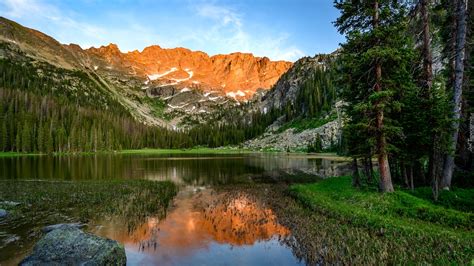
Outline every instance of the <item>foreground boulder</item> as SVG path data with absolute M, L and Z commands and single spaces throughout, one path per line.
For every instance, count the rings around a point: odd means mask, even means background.
M 20 265 L 126 265 L 126 257 L 124 248 L 116 241 L 99 237 L 85 232 L 73 226 L 60 226 L 59 228 L 51 231 L 44 236 L 35 246 L 33 252 L 20 263 Z

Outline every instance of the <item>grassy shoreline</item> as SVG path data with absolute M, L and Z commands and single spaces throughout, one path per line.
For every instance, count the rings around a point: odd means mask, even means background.
M 144 148 L 146 149 L 127 150 L 123 150 L 114 152 L 120 154 L 226 154 L 233 153 L 231 154 L 250 153 L 254 153 L 257 151 L 245 150 L 247 149 L 229 148 L 212 148 L 198 147 L 200 148 L 178 149 L 152 149 Z
M 0 152 L 0 157 L 10 157 L 27 156 L 39 156 L 43 154 L 37 153 L 29 153 L 13 152 Z
M 390 244 L 392 254 L 386 254 L 387 262 L 418 262 L 423 261 L 436 264 L 450 264 L 455 263 L 468 264 L 473 262 L 474 254 L 474 241 L 473 224 L 474 214 L 471 209 L 466 209 L 466 198 L 472 202 L 474 190 L 458 192 L 454 190 L 444 194 L 438 203 L 434 203 L 429 199 L 421 195 L 426 195 L 417 191 L 412 193 L 398 189 L 395 193 L 380 195 L 373 186 L 359 189 L 352 188 L 350 176 L 331 178 L 317 183 L 292 185 L 289 192 L 304 208 L 321 215 L 328 217 L 350 227 L 365 231 Z M 460 197 L 452 194 L 459 193 Z M 378 251 L 372 251 L 375 255 Z
M 108 151 L 86 152 L 55 152 L 50 154 L 42 153 L 34 153 L 12 152 L 0 152 L 0 157 L 32 156 L 37 156 L 52 155 L 56 156 L 69 155 L 80 155 L 115 154 L 226 154 L 233 153 L 231 154 L 246 153 L 253 153 L 258 152 L 249 150 L 233 148 L 200 148 L 178 149 L 153 149 L 146 148 L 142 149 L 134 149 L 126 150 Z
M 334 153 L 329 153 L 325 152 L 321 153 L 292 152 L 278 151 L 265 151 L 253 150 L 229 147 L 217 148 L 212 148 L 198 147 L 200 148 L 178 149 L 151 149 L 147 148 L 141 149 L 132 149 L 112 151 L 83 152 L 62 152 L 64 153 L 55 152 L 51 154 L 39 153 L 8 152 L 0 152 L 0 157 L 9 157 L 32 156 L 40 156 L 51 155 L 55 156 L 78 155 L 90 155 L 113 154 L 139 154 L 150 155 L 157 154 L 155 155 L 170 154 L 247 154 L 256 153 L 279 154 L 284 154 L 305 155 L 324 158 L 331 157 L 347 160 L 347 158 L 339 156 Z

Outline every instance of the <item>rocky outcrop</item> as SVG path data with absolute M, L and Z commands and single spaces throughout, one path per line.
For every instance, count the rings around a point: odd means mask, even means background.
M 314 74 L 314 72 L 317 68 L 326 67 L 326 61 L 331 56 L 323 55 L 318 55 L 313 57 L 304 57 L 295 62 L 292 66 L 277 82 L 272 89 L 268 91 L 259 104 L 260 111 L 263 112 L 272 108 L 283 108 L 285 104 L 294 102 L 297 96 L 298 91 L 306 80 Z
M 60 227 L 47 233 L 35 246 L 32 254 L 23 260 L 19 265 L 126 265 L 126 257 L 124 247 L 117 242 L 109 239 L 105 239 L 91 234 L 85 233 L 79 229 L 73 226 L 60 226 Z
M 306 150 L 308 146 L 314 143 L 317 137 L 319 137 L 321 141 L 323 149 L 326 149 L 337 143 L 341 130 L 340 124 L 336 120 L 327 123 L 320 127 L 297 132 L 294 128 L 290 128 L 280 133 L 276 132 L 268 131 L 258 138 L 247 141 L 242 145 L 245 147 L 254 150 L 264 150 L 287 151 L 287 150 L 294 151 L 302 151 Z

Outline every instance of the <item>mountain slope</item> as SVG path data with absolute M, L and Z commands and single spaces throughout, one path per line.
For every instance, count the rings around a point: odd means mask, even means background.
M 270 125 L 266 129 L 263 134 L 253 139 L 247 141 L 242 145 L 252 150 L 301 151 L 320 151 L 336 148 L 341 138 L 342 121 L 341 104 L 337 98 L 337 87 L 332 83 L 335 79 L 334 72 L 334 60 L 337 56 L 337 53 L 325 55 L 323 54 L 312 57 L 304 57 L 297 61 L 278 81 L 273 88 L 252 104 L 254 111 L 271 114 L 278 110 L 279 117 Z
M 206 54 L 198 51 L 194 52 L 184 48 L 164 49 L 158 46 L 147 47 L 141 52 L 135 51 L 123 54 L 117 46 L 112 44 L 98 48 L 83 49 L 75 44 L 63 45 L 43 33 L 22 26 L 5 18 L 0 18 L 0 43 L 4 44 L 0 53 L 4 59 L 18 62 L 31 60 L 40 68 L 39 62 L 46 63 L 57 68 L 59 73 L 62 69 L 81 72 L 104 93 L 124 107 L 136 120 L 149 125 L 161 126 L 174 129 L 192 127 L 207 120 L 210 114 L 223 108 L 231 108 L 251 98 L 258 89 L 269 89 L 292 64 L 284 61 L 273 62 L 266 58 L 259 58 L 249 54 L 236 53 L 228 55 L 218 55 L 210 57 Z
M 147 47 L 141 52 L 122 53 L 117 46 L 112 44 L 98 48 L 83 49 L 75 44 L 62 45 L 51 37 L 0 17 L 0 132 L 7 132 L 0 140 L 0 149 L 6 150 L 37 151 L 65 150 L 70 151 L 152 147 L 178 148 L 205 145 L 212 147 L 238 144 L 262 134 L 264 135 L 244 145 L 257 149 L 271 148 L 300 150 L 305 148 L 319 136 L 325 149 L 333 143 L 341 123 L 334 123 L 334 111 L 335 91 L 329 69 L 332 55 L 301 58 L 294 64 L 286 62 L 273 62 L 268 59 L 240 53 L 211 56 L 201 52 L 194 52 L 184 48 L 164 49 L 158 46 Z M 47 146 L 44 142 L 45 135 L 51 142 Z

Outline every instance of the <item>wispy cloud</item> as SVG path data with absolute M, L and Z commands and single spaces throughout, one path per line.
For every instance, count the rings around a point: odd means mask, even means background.
M 83 35 L 91 38 L 95 38 L 100 40 L 106 31 L 106 30 L 91 24 L 77 21 L 63 14 L 56 6 L 37 0 L 5 0 L 1 7 L 1 12 L 13 19 L 24 19 L 32 23 L 29 24 L 49 24 L 49 28 L 54 28 L 55 38 L 57 38 L 61 41 L 69 34 L 74 34 L 77 36 Z
M 224 25 L 232 24 L 239 28 L 242 26 L 240 15 L 235 11 L 230 8 L 216 5 L 212 4 L 205 4 L 197 6 L 197 12 L 200 16 L 214 19 L 220 21 Z
M 14 18 L 18 18 L 22 17 L 27 14 L 32 14 L 45 15 L 45 13 L 39 13 L 45 9 L 45 6 L 39 5 L 36 1 L 28 0 L 4 0 L 2 6 L 3 12 L 8 16 Z M 46 7 L 47 10 L 50 7 Z
M 267 56 L 275 60 L 286 60 L 293 61 L 305 55 L 302 51 L 295 46 L 287 44 L 289 37 L 287 33 L 282 33 L 277 36 L 266 36 L 262 33 L 258 35 L 252 35 L 246 28 L 244 20 L 244 15 L 240 13 L 231 7 L 227 7 L 222 5 L 218 5 L 214 3 L 206 3 L 198 5 L 195 9 L 198 15 L 205 18 L 213 20 L 215 24 L 209 29 L 205 29 L 194 33 L 193 37 L 198 41 L 207 43 L 211 42 L 221 47 L 227 52 L 233 52 L 237 51 L 254 53 L 259 56 Z

